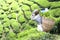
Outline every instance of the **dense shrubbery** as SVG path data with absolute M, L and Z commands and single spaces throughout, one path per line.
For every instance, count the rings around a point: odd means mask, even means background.
M 56 8 L 56 9 L 51 10 L 47 12 L 46 12 L 43 14 L 41 15 L 49 18 L 53 18 L 51 19 L 55 20 L 55 25 L 53 29 L 52 28 L 52 33 L 59 33 L 60 30 L 57 28 L 60 28 L 59 25 L 60 27 L 60 8 Z
M 44 32 L 39 32 L 34 28 L 32 28 L 32 29 L 24 31 L 18 34 L 18 39 L 25 40 L 48 40 L 46 39 L 51 40 L 56 40 L 54 38 L 56 37 L 54 35 L 50 35 L 48 32 L 47 34 Z M 34 33 L 35 33 L 35 34 L 34 35 Z
M 47 1 L 53 2 L 60 1 L 60 0 L 49 0 Z
M 0 39 L 3 40 L 48 40 L 46 39 L 50 40 L 54 40 L 52 39 L 56 40 L 54 39 L 55 37 L 54 36 L 48 33 L 43 32 L 39 32 L 36 30 L 37 24 L 35 21 L 30 20 L 30 15 L 31 17 L 32 10 L 37 9 L 41 10 L 39 9 L 44 8 L 46 8 L 47 7 L 51 9 L 47 12 L 42 14 L 44 16 L 54 19 L 56 23 L 56 25 L 55 25 L 58 29 L 57 28 L 58 32 L 59 33 L 60 28 L 59 30 L 60 26 L 59 28 L 60 24 L 60 1 L 58 2 L 50 2 L 46 0 L 0 0 Z M 54 29 L 55 29 L 55 28 L 54 27 Z M 53 32 L 54 32 L 54 31 L 53 30 Z M 55 30 L 55 32 L 56 32 L 56 31 Z

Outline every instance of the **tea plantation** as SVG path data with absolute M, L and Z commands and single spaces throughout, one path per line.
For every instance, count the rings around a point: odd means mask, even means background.
M 0 40 L 60 40 L 59 38 L 60 36 L 57 35 L 60 35 L 60 0 L 0 0 Z M 50 10 L 47 12 L 41 13 L 40 11 L 41 15 L 42 16 L 46 16 L 44 17 L 53 18 L 51 19 L 55 20 L 55 25 L 53 29 L 48 33 L 44 32 L 40 32 L 36 30 L 37 25 L 36 21 L 32 21 L 30 18 L 31 15 L 33 10 L 38 9 L 41 11 L 41 9 L 44 9 L 42 8 L 47 8 Z

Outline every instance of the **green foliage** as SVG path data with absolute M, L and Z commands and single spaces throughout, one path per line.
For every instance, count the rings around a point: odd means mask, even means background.
M 16 34 L 14 32 L 10 31 L 9 32 L 6 36 L 6 40 L 15 40 L 16 38 Z
M 12 18 L 11 14 L 8 14 L 8 17 L 9 19 Z
M 56 36 L 52 34 L 46 33 L 48 34 L 46 34 L 39 39 L 44 40 L 48 40 L 46 39 L 51 40 L 56 40 Z
M 5 30 L 4 30 L 6 33 L 9 32 L 9 28 L 5 28 Z
M 60 23 L 60 17 L 58 18 L 56 18 L 56 25 L 57 27 L 58 23 Z
M 8 18 L 16 19 L 17 13 L 10 13 L 12 14 L 8 14 Z
M 10 26 L 10 20 L 7 18 L 3 18 L 5 19 L 1 21 L 4 27 L 6 27 Z
M 6 0 L 7 3 L 10 3 L 14 1 L 15 0 Z
M 25 11 L 25 15 L 29 20 L 31 18 L 31 14 L 33 14 L 29 11 Z
M 18 17 L 22 15 L 23 15 L 23 11 L 21 9 L 18 14 Z
M 53 40 L 53 39 L 56 40 L 54 39 L 55 37 L 55 36 L 48 33 L 43 32 L 39 32 L 34 28 L 30 29 L 29 31 L 27 30 L 22 32 L 18 34 L 18 39 L 23 40 L 46 40 L 48 39 L 51 40 L 49 39 Z
M 51 4 L 46 0 L 42 0 L 37 2 L 39 3 L 39 4 L 44 7 L 47 7 Z
M 7 16 L 6 14 L 5 14 L 0 14 L 0 20 L 2 20 L 8 17 Z
M 0 33 L 3 33 L 3 26 L 0 22 Z
M 1 9 L 0 10 L 0 14 L 3 13 L 5 12 Z
M 54 10 L 52 15 L 56 18 L 60 17 L 60 9 L 59 8 Z
M 28 24 L 29 22 L 29 26 L 30 25 L 33 27 L 37 27 L 37 22 L 35 21 L 29 20 Z
M 49 14 L 52 12 L 46 12 L 40 15 L 47 17 L 51 15 Z
M 37 3 L 41 6 L 45 8 L 50 6 L 50 3 L 46 0 L 30 0 L 36 2 Z
M 0 5 L 3 5 L 5 4 L 4 0 L 0 0 L 0 4 L 1 3 Z
M 6 22 L 10 20 L 8 18 L 4 18 L 3 22 Z
M 60 1 L 60 0 L 47 0 L 50 2 L 56 2 Z
M 16 20 L 17 13 L 13 13 L 11 14 L 12 18 L 15 18 Z
M 26 21 L 26 20 L 23 15 L 22 15 L 18 17 L 18 22 L 22 23 Z
M 42 15 L 47 17 L 51 15 L 52 17 L 59 18 L 60 16 L 60 8 L 56 8 L 58 9 L 49 10 L 51 11 L 46 12 L 43 14 Z
M 3 20 L 4 18 L 2 14 L 0 17 L 0 20 Z
M 51 9 L 57 8 L 60 7 L 60 1 L 58 2 L 51 2 Z
M 23 30 L 28 30 L 32 28 L 32 26 L 26 23 L 23 23 L 21 29 L 21 30 L 25 31 Z
M 19 4 L 23 2 L 23 0 L 19 1 L 21 0 L 18 0 L 18 2 Z
M 43 13 L 42 12 L 42 16 L 46 16 L 45 17 L 54 19 L 56 23 L 55 27 L 57 28 L 55 32 L 57 31 L 58 33 L 60 29 L 59 30 L 60 26 L 60 1 L 57 2 L 53 1 L 55 2 L 50 2 L 47 0 L 0 0 L 0 39 L 2 36 L 2 39 L 0 40 L 55 40 L 54 36 L 50 34 L 43 32 L 38 32 L 36 28 L 37 26 L 37 25 L 36 21 L 34 21 L 30 20 L 31 12 L 36 9 L 40 9 L 39 10 L 43 8 L 47 8 L 46 7 L 51 9 L 47 12 Z M 25 14 L 24 15 L 24 13 L 25 13 Z M 55 29 L 55 28 L 54 27 L 54 29 Z M 53 30 L 53 32 L 54 32 L 54 31 Z M 5 36 L 5 37 L 4 38 L 4 36 Z
M 23 3 L 30 5 L 33 5 L 34 3 L 30 1 L 24 1 Z
M 38 9 L 39 9 L 39 6 L 36 4 L 32 4 L 31 8 L 33 9 L 31 10 Z
M 15 32 L 19 32 L 20 30 L 20 25 L 16 20 L 12 19 L 11 18 L 10 23 L 12 27 Z
M 60 29 L 59 25 L 60 27 L 60 10 L 59 12 L 60 9 L 58 8 L 56 9 L 54 9 L 47 12 L 42 15 L 49 18 L 49 19 L 53 19 L 55 22 L 55 26 L 54 27 L 51 31 L 51 33 L 55 33 L 59 32 L 59 27 Z
M 8 27 L 9 29 L 10 23 L 8 21 L 4 23 L 3 24 L 4 27 Z
M 36 33 L 40 33 L 35 29 L 37 28 L 31 28 L 33 29 L 22 31 L 22 32 L 18 34 L 18 38 L 31 34 Z
M 18 10 L 19 8 L 19 6 L 17 2 L 15 1 L 13 1 L 11 5 L 9 6 L 11 6 L 13 10 Z
M 25 11 L 30 10 L 29 6 L 25 5 L 21 5 L 23 6 L 21 8 Z
M 3 10 L 8 10 L 8 6 L 7 5 L 3 5 L 2 9 L 3 7 Z
M 3 5 L 1 6 L 3 10 L 8 10 L 8 6 L 10 5 L 6 4 L 4 0 L 1 0 L 0 2 L 1 4 L 0 5 Z

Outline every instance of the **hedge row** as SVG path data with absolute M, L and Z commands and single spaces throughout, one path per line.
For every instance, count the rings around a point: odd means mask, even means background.
M 0 38 L 1 40 L 20 40 L 20 39 L 22 40 L 25 39 L 25 40 L 40 40 L 41 39 L 41 40 L 46 40 L 47 38 L 48 37 L 49 40 L 50 40 L 50 37 L 49 36 L 46 36 L 46 35 L 48 35 L 47 33 L 44 32 L 42 32 L 41 33 L 36 31 L 36 29 L 33 29 L 37 27 L 37 23 L 35 21 L 30 20 L 30 17 L 33 10 L 38 9 L 40 10 L 42 8 L 48 7 L 48 8 L 50 7 L 52 11 L 51 12 L 48 12 L 46 14 L 45 13 L 43 15 L 47 16 L 46 16 L 51 18 L 52 15 L 52 18 L 54 18 L 55 20 L 57 21 L 59 20 L 60 14 L 59 14 L 60 12 L 59 12 L 59 9 L 54 10 L 53 8 L 55 7 L 55 8 L 59 7 L 59 3 L 60 1 L 55 3 L 55 2 L 50 2 L 46 0 L 0 0 Z M 55 4 L 58 4 L 58 5 L 55 6 Z M 49 16 L 51 14 L 51 16 Z M 37 34 L 36 36 L 35 34 Z M 44 37 L 42 37 L 43 35 Z M 53 38 L 51 40 L 53 40 Z M 56 11 L 58 11 L 56 12 Z M 55 13 L 57 13 L 55 14 Z M 33 33 L 31 34 L 31 33 Z M 27 35 L 25 36 L 25 35 Z M 24 36 L 22 37 L 22 36 Z M 45 37 L 46 36 L 46 38 Z M 53 9 L 53 10 L 52 10 Z M 57 19 L 57 20 L 56 20 Z M 57 22 L 58 23 L 58 22 Z M 33 35 L 32 34 L 33 34 Z M 49 34 L 50 35 L 50 34 Z M 41 36 L 40 35 L 41 35 Z M 45 35 L 45 36 L 44 36 Z

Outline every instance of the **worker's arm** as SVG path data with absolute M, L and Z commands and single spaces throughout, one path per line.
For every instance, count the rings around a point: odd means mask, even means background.
M 35 14 L 32 14 L 31 16 L 31 20 L 35 20 Z

